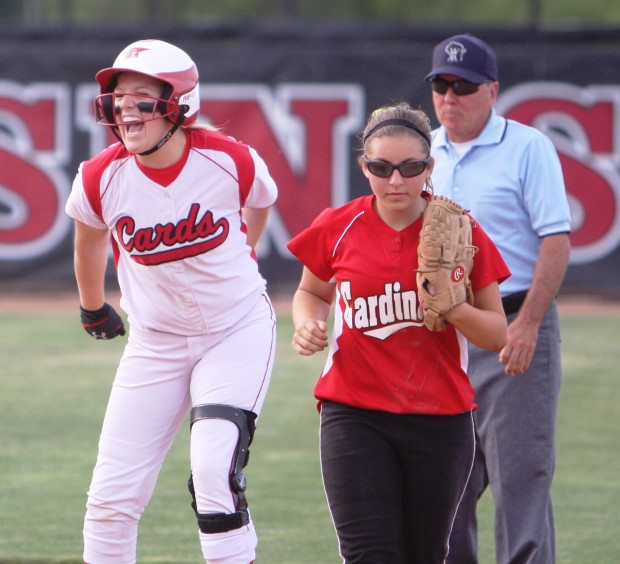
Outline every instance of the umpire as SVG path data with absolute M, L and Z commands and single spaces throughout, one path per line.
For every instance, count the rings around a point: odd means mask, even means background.
M 570 213 L 559 158 L 550 140 L 534 128 L 500 117 L 493 108 L 499 92 L 496 56 L 490 45 L 469 34 L 452 36 L 434 47 L 431 70 L 426 77 L 432 89 L 433 104 L 440 126 L 433 134 L 432 153 L 436 162 L 432 178 L 436 194 L 448 196 L 468 209 L 496 244 L 513 274 L 500 288 L 509 324 L 507 344 L 499 355 L 469 345 L 469 374 L 476 393 L 477 450 L 473 471 L 458 513 L 450 541 L 449 564 L 477 563 L 476 503 L 488 485 L 495 503 L 495 539 L 497 563 L 552 564 L 555 560 L 553 511 L 550 493 L 555 463 L 555 426 L 561 375 L 559 320 L 555 301 L 569 261 Z

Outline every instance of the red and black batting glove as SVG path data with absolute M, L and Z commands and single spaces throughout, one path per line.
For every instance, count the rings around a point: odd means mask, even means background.
M 124 336 L 126 332 L 123 321 L 117 312 L 109 304 L 104 303 L 103 307 L 94 311 L 85 309 L 80 306 L 81 323 L 86 332 L 96 339 L 105 340 L 113 339 L 119 335 Z

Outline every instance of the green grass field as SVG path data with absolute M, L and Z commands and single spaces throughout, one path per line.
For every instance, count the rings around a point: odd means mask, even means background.
M 81 563 L 81 533 L 86 491 L 95 459 L 100 426 L 113 376 L 125 339 L 95 343 L 81 329 L 76 315 L 43 311 L 24 314 L 0 313 L 0 563 L 19 562 Z M 620 316 L 597 315 L 562 314 L 565 375 L 561 398 L 558 429 L 558 458 L 554 489 L 558 563 L 601 564 L 620 562 L 620 388 L 618 380 Z M 249 501 L 259 536 L 258 562 L 264 564 L 339 563 L 336 541 L 323 493 L 318 460 L 318 420 L 311 388 L 325 357 L 300 358 L 290 349 L 291 323 L 287 313 L 279 316 L 279 345 L 272 385 L 259 426 L 247 472 Z M 141 522 L 138 562 L 202 563 L 186 482 L 188 475 L 188 427 L 183 428 L 163 468 L 154 497 Z M 480 513 L 481 564 L 495 562 L 492 544 L 492 510 L 489 495 L 484 496 Z

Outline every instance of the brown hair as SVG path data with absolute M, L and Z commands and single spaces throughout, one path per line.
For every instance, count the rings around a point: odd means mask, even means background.
M 431 127 L 429 117 L 421 110 L 417 110 L 413 108 L 406 102 L 400 102 L 395 105 L 381 107 L 372 112 L 361 135 L 361 148 L 363 152 L 368 140 L 376 137 L 402 135 L 408 133 L 418 136 L 426 147 L 429 155 L 430 153 L 431 137 Z

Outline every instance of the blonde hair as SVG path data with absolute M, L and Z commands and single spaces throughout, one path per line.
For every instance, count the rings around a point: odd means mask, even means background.
M 189 126 L 188 125 L 188 129 L 201 129 L 218 132 L 223 132 L 224 128 L 222 127 L 216 126 L 210 123 L 204 119 L 198 118 L 198 120 Z

